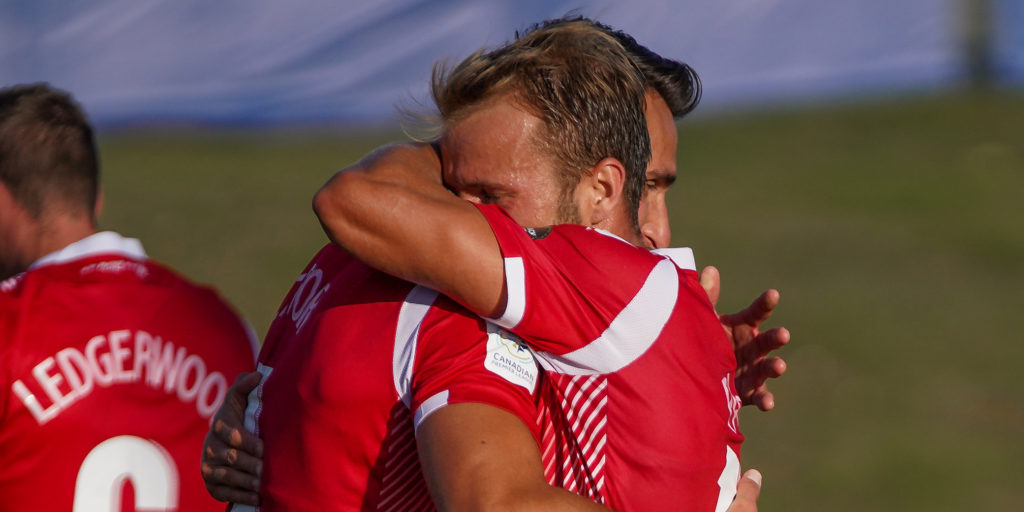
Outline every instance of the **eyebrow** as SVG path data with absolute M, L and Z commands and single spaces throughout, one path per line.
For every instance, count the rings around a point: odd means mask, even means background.
M 646 174 L 645 179 L 652 179 L 656 181 L 664 182 L 666 185 L 671 186 L 677 179 L 677 174 L 672 173 L 666 169 L 655 169 Z

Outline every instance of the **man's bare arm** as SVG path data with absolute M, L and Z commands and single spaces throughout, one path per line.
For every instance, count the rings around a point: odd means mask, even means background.
M 528 429 L 513 415 L 494 407 L 481 404 L 454 404 L 436 412 L 424 420 L 417 435 L 422 466 L 438 510 L 484 510 L 504 507 L 519 510 L 543 510 L 545 506 L 555 510 L 608 510 L 587 499 L 548 485 L 545 480 L 537 446 Z M 202 474 L 208 490 L 217 500 L 254 505 L 259 503 L 258 493 L 262 466 L 262 442 L 243 428 L 246 394 L 259 382 L 256 372 L 241 375 L 229 391 L 204 444 Z M 755 512 L 760 488 L 760 474 L 751 469 L 740 482 L 737 497 L 727 512 Z
M 490 317 L 499 316 L 504 308 L 504 266 L 499 246 L 484 216 L 468 202 L 458 198 L 443 186 L 439 156 L 432 145 L 411 143 L 381 148 L 354 165 L 337 173 L 321 189 L 314 198 L 314 209 L 329 237 L 358 258 L 383 271 L 437 290 L 479 314 Z
M 422 467 L 435 503 L 440 511 L 474 511 L 507 510 L 597 511 L 608 510 L 590 500 L 562 489 L 550 486 L 545 480 L 540 454 L 536 442 L 522 421 L 513 414 L 492 406 L 473 403 L 460 403 L 447 406 L 428 416 L 418 430 L 417 439 Z
M 590 500 L 560 488 L 549 486 L 545 480 L 539 450 L 529 431 L 516 416 L 495 407 L 483 404 L 461 403 L 445 407 L 429 416 L 419 428 L 417 439 L 422 467 L 436 506 L 442 511 L 544 510 L 561 511 L 599 511 L 608 509 Z M 737 495 L 727 512 L 756 512 L 761 480 L 761 474 L 755 470 L 748 470 L 738 484 Z

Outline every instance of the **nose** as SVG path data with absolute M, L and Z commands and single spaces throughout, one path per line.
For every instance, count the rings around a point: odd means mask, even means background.
M 664 248 L 669 247 L 671 240 L 671 231 L 668 218 L 667 209 L 663 199 L 659 201 L 651 201 L 655 204 L 650 204 L 647 218 L 641 227 L 641 233 L 649 245 L 653 248 Z

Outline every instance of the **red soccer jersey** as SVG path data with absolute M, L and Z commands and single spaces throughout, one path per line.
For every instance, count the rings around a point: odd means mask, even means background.
M 449 403 L 474 402 L 490 404 L 516 414 L 538 435 L 535 423 L 536 410 L 533 399 L 538 372 L 531 353 L 508 334 L 500 331 L 436 292 L 402 281 L 370 268 L 336 246 L 330 245 L 321 250 L 301 275 L 285 299 L 262 347 L 258 365 L 265 378 L 249 397 L 246 424 L 265 441 L 261 496 L 263 511 L 384 510 L 408 511 L 434 509 L 419 466 L 414 436 L 415 428 L 428 414 Z M 235 504 L 234 511 L 253 509 Z
M 732 348 L 699 281 L 689 249 L 677 249 L 671 258 L 638 248 L 612 235 L 579 226 L 558 226 L 541 230 L 522 228 L 496 206 L 480 206 L 496 236 L 504 256 L 508 304 L 498 324 L 521 336 L 534 350 L 546 376 L 541 389 L 543 442 L 542 449 L 549 481 L 619 510 L 725 510 L 733 498 L 739 476 L 739 451 L 743 439 L 737 421 L 740 402 L 733 385 L 736 362 Z
M 165 267 L 146 258 L 139 241 L 104 232 L 90 236 L 40 260 L 30 270 L 0 284 L 0 472 L 0 506 L 3 510 L 96 512 L 217 511 L 224 507 L 208 495 L 199 472 L 201 446 L 211 418 L 236 374 L 253 369 L 255 343 L 250 330 L 212 289 L 197 286 Z

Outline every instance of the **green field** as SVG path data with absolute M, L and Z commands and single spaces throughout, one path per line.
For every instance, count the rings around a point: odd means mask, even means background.
M 941 96 L 738 114 L 708 115 L 682 123 L 680 130 L 680 180 L 671 197 L 675 244 L 695 247 L 699 264 L 716 264 L 723 273 L 722 312 L 738 309 L 768 286 L 780 289 L 783 301 L 771 324 L 789 327 L 794 340 L 782 353 L 791 365 L 785 378 L 773 385 L 779 406 L 771 413 L 743 412 L 744 463 L 766 473 L 760 511 L 905 511 L 1020 510 L 1023 502 L 1024 388 L 1016 375 L 1024 366 L 1024 337 L 1017 326 L 1024 303 L 1024 94 L 953 93 Z M 318 131 L 234 132 L 176 131 L 102 134 L 101 141 L 107 198 L 101 226 L 143 239 L 149 253 L 201 281 L 216 284 L 262 334 L 295 276 L 325 239 L 309 207 L 313 192 L 333 172 L 398 133 L 373 135 Z

